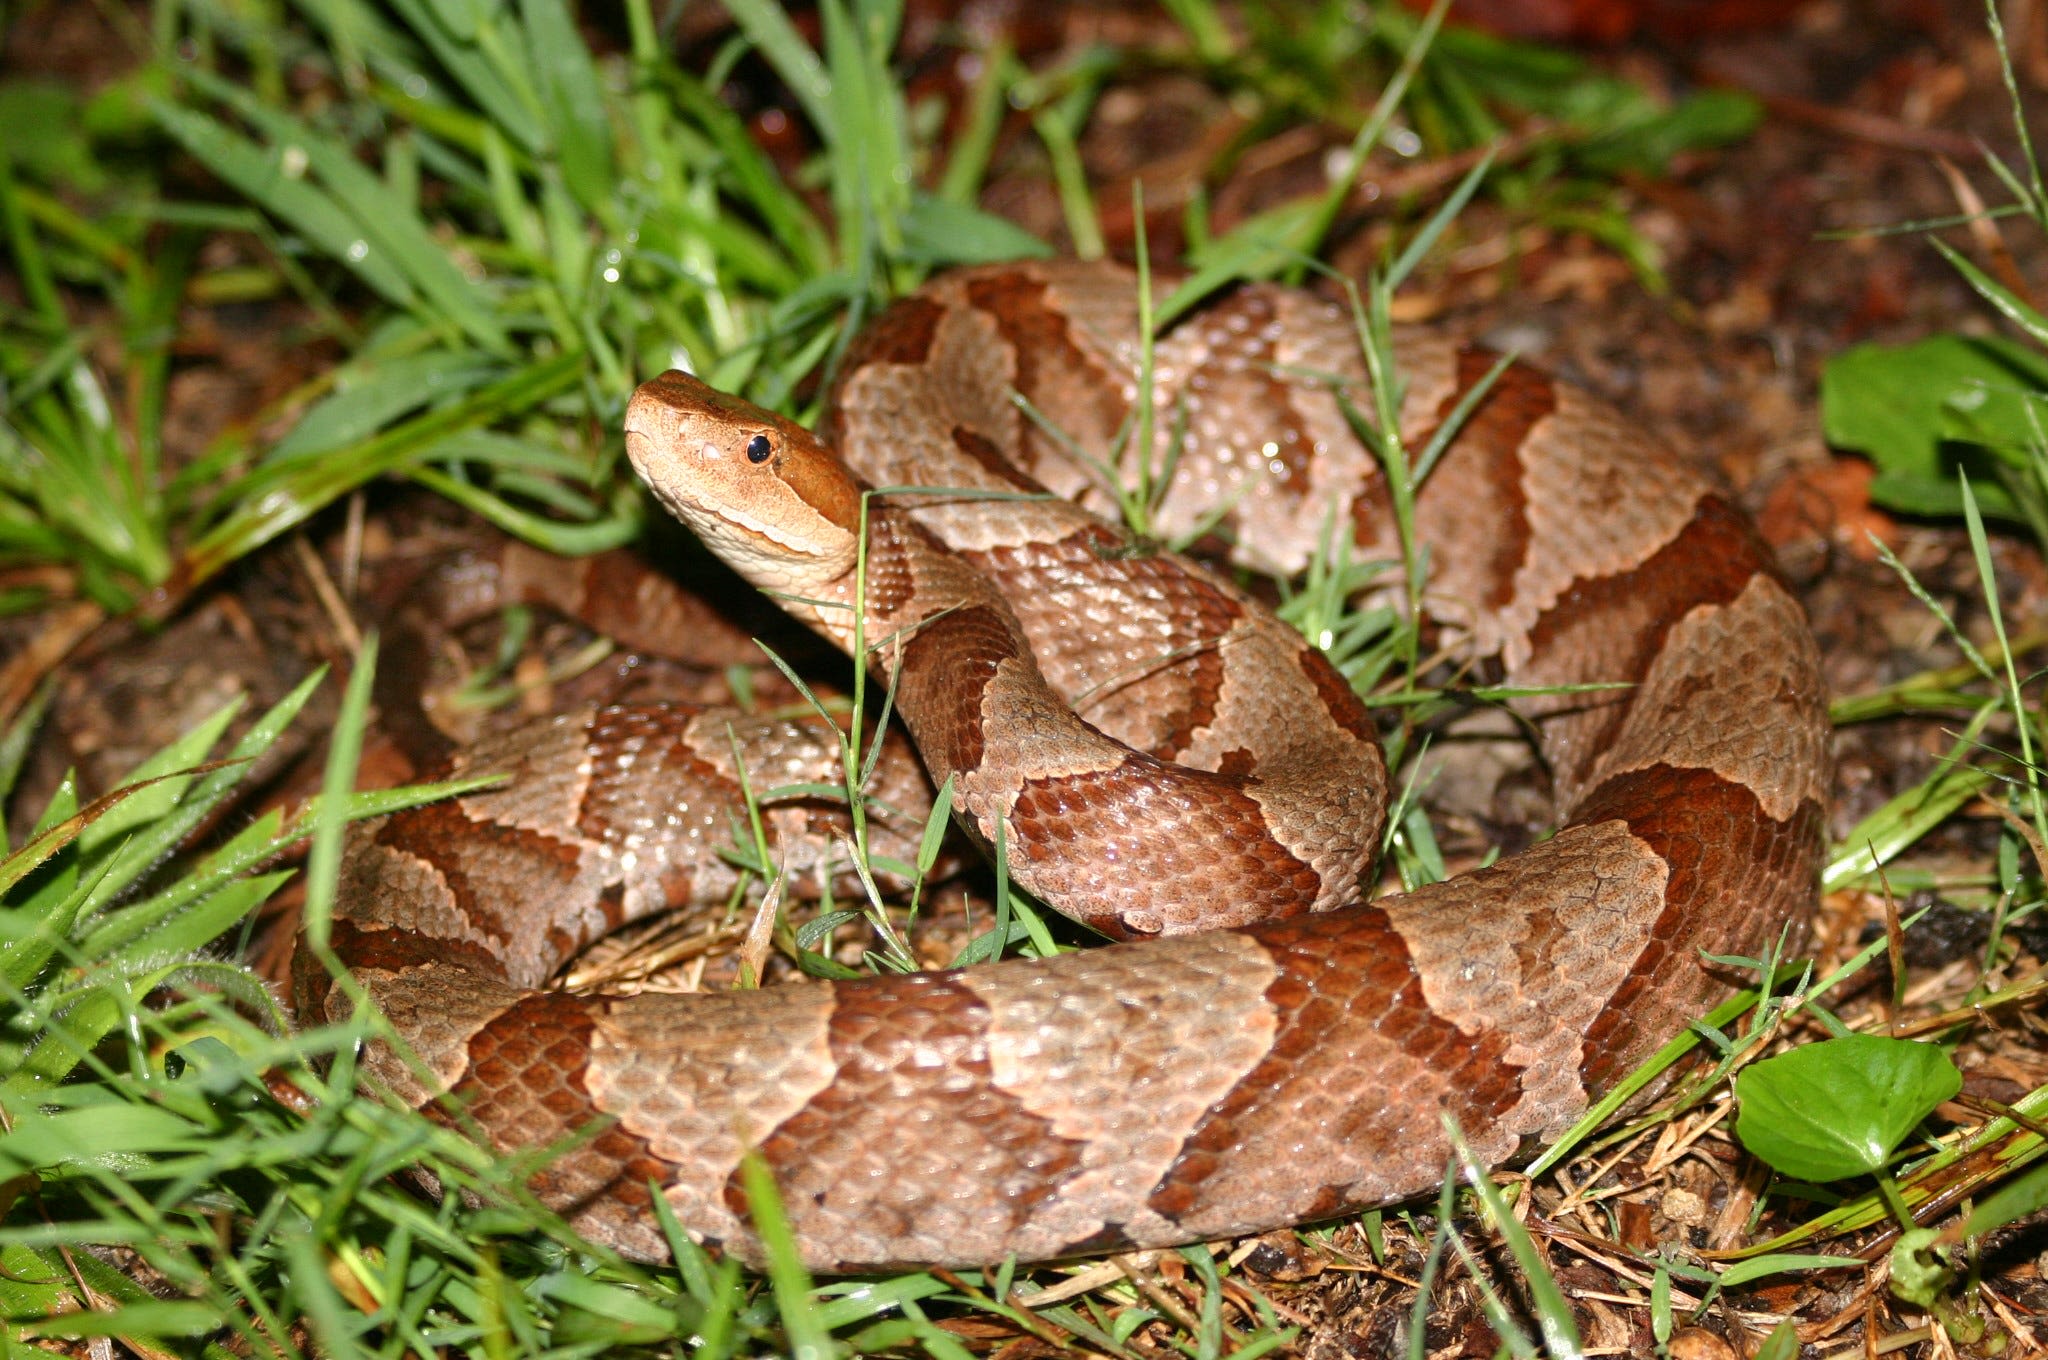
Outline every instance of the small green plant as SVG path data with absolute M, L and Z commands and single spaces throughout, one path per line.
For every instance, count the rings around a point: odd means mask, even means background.
M 1942 335 L 1899 346 L 1861 344 L 1830 361 L 1823 378 L 1821 395 L 1826 437 L 1833 446 L 1869 455 L 1878 470 L 1869 490 L 1873 501 L 1912 515 L 1960 516 L 1957 473 L 1971 475 L 1986 513 L 2028 526 L 2040 541 L 2048 542 L 2048 507 L 2039 488 L 2045 483 L 2034 463 L 2040 442 L 2042 393 L 2048 392 L 2048 357 L 2023 344 L 1997 336 Z
M 1934 1108 L 1960 1091 L 1962 1076 L 1944 1052 L 1933 1045 L 1864 1034 L 1849 1034 L 1800 1047 L 1751 1065 L 1737 1076 L 1735 1088 L 1740 1111 L 1736 1130 L 1746 1148 L 1782 1174 L 1803 1181 L 1824 1183 L 1867 1174 L 1882 1174 L 1895 1148 Z
M 131 407 L 119 411 L 87 354 L 100 330 L 75 326 L 60 287 L 61 254 L 32 210 L 38 201 L 20 186 L 0 155 L 0 224 L 27 306 L 0 317 L 0 508 L 0 566 L 51 564 L 69 572 L 69 590 L 112 613 L 126 609 L 170 576 L 174 551 L 170 532 L 180 496 L 166 482 L 160 431 L 168 370 L 171 319 L 189 277 L 198 240 L 192 232 L 175 232 L 167 248 L 148 253 L 99 233 L 72 244 L 98 248 L 103 287 L 118 309 L 111 332 L 120 339 Z M 19 612 L 46 602 L 47 588 L 20 587 L 0 593 L 0 612 Z M 58 217 L 59 227 L 75 225 L 75 219 Z
M 1877 466 L 1872 500 L 1907 514 L 1962 518 L 1968 531 L 1994 641 L 1981 651 L 1900 562 L 1886 558 L 1947 631 L 1965 661 L 1950 672 L 1923 676 L 1839 710 L 1848 721 L 1922 705 L 1968 715 L 1945 764 L 1922 785 L 1899 796 L 1851 839 L 1828 877 L 1837 884 L 1868 868 L 1886 840 L 1915 835 L 1972 796 L 1993 798 L 2008 823 L 1994 870 L 1971 882 L 1942 885 L 1981 896 L 1994 922 L 1985 966 L 1998 963 L 2005 925 L 2042 901 L 2044 800 L 2039 777 L 2041 707 L 2024 692 L 2040 678 L 2021 671 L 2014 655 L 2039 645 L 2038 636 L 2009 637 L 1991 567 L 1986 516 L 2022 525 L 2048 547 L 2048 320 L 2012 270 L 1988 271 L 1937 237 L 1932 244 L 2019 337 L 1940 335 L 1901 347 L 1862 345 L 1831 362 L 1822 384 L 1823 415 L 1831 443 L 1867 454 Z M 1894 1147 L 1960 1080 L 1938 1049 L 1850 1034 L 1759 1064 L 1740 1079 L 1743 1142 L 1783 1173 L 1816 1182 L 1869 1173 L 1877 1180 L 1878 1198 L 1858 1197 L 1806 1226 L 1832 1231 L 1889 1216 L 1902 1231 L 1891 1257 L 1893 1294 L 1935 1315 L 1952 1336 L 1967 1338 L 1984 1331 L 1972 1274 L 1956 1258 L 1976 1236 L 2048 1203 L 2048 1181 L 2038 1169 L 2006 1181 L 1972 1212 L 1943 1229 L 1916 1226 L 1914 1211 L 1961 1157 L 1992 1159 L 1973 1185 L 1989 1186 L 2043 1154 L 2032 1112 L 2044 1105 L 2039 1090 L 1968 1138 L 1945 1140 L 1895 1181 L 1888 1165 Z M 1987 21 L 2000 54 L 2021 152 L 2017 168 L 1987 153 L 1986 164 L 2008 195 L 2006 204 L 1984 213 L 1966 193 L 1963 217 L 1899 228 L 1923 232 L 1967 223 L 1995 259 L 2004 260 L 1994 219 L 2011 216 L 2048 231 L 2048 202 L 1995 5 L 1986 4 Z M 1972 998 L 2011 1004 L 2032 995 L 2023 986 Z M 2009 756 L 1990 744 L 1995 733 L 2019 749 Z
M 2017 169 L 1987 150 L 1984 163 L 2007 193 L 2009 202 L 1985 212 L 1966 189 L 1963 216 L 1889 229 L 1929 233 L 1930 242 L 1994 311 L 2024 337 L 1939 335 L 1901 346 L 1869 344 L 1853 348 L 1831 361 L 1823 377 L 1821 397 L 1826 434 L 1834 445 L 1867 454 L 1879 469 L 1869 493 L 1881 505 L 1915 515 L 1954 516 L 1963 513 L 1957 478 L 1971 477 L 1983 512 L 2028 526 L 2039 542 L 2048 547 L 2048 424 L 2044 424 L 2044 393 L 2048 393 L 2048 315 L 2029 297 L 1998 236 L 1996 219 L 2016 216 L 2037 231 L 2048 231 L 2048 200 L 1995 4 L 1986 4 L 1987 21 L 2000 55 L 2022 159 Z M 1965 224 L 2005 267 L 1995 273 L 1982 267 L 1932 232 Z

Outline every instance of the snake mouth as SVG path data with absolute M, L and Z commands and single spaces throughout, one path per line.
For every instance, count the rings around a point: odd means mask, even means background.
M 817 547 L 735 506 L 730 499 L 716 496 L 692 496 L 673 483 L 669 477 L 649 471 L 661 462 L 651 436 L 628 425 L 626 432 L 627 451 L 649 488 L 669 512 L 702 535 L 717 534 L 738 542 L 757 553 L 785 559 L 823 557 Z
M 785 557 L 815 558 L 822 555 L 817 549 L 731 508 L 722 506 L 701 507 L 720 523 L 758 545 L 765 545 L 779 555 Z

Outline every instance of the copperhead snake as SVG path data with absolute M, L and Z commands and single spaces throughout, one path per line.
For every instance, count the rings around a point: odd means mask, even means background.
M 627 452 L 661 501 L 787 606 L 851 649 L 858 603 L 862 644 L 974 840 L 1003 843 L 1017 881 L 1124 944 L 962 970 L 690 995 L 582 996 L 543 986 L 566 955 L 675 892 L 720 891 L 735 759 L 757 762 L 755 788 L 817 755 L 818 733 L 664 707 L 575 714 L 471 753 L 466 768 L 512 768 L 511 785 L 361 827 L 347 861 L 334 943 L 431 1078 L 373 1046 L 365 1067 L 415 1104 L 450 1094 L 500 1147 L 530 1146 L 601 1126 L 533 1180 L 583 1231 L 636 1257 L 667 1255 L 648 1201 L 651 1181 L 693 1236 L 754 1261 L 759 1255 L 737 1169 L 749 1148 L 772 1170 L 807 1263 L 826 1273 L 1044 1258 L 1229 1237 L 1388 1203 L 1432 1189 L 1445 1172 L 1444 1112 L 1496 1163 L 1552 1136 L 1728 983 L 1702 956 L 1756 953 L 1812 900 L 1831 768 L 1819 661 L 1801 612 L 1744 519 L 1707 482 L 1601 402 L 1518 362 L 1504 369 L 1451 442 L 1416 503 L 1434 621 L 1528 689 L 1628 681 L 1629 687 L 1521 700 L 1553 778 L 1562 830 L 1502 862 L 1402 896 L 1364 900 L 1387 778 L 1366 712 L 1327 661 L 1215 570 L 1130 545 L 1100 519 L 1102 469 L 1074 465 L 1065 446 L 1136 458 L 1138 316 L 1132 279 L 1114 266 L 1047 262 L 950 273 L 882 314 L 850 351 L 817 436 L 673 372 L 643 385 L 626 414 Z M 1240 563 L 1285 576 L 1301 570 L 1333 514 L 1370 555 L 1395 548 L 1387 494 L 1339 399 L 1368 410 L 1355 331 L 1346 315 L 1304 292 L 1245 285 L 1180 321 L 1156 343 L 1152 456 L 1171 450 L 1175 478 L 1156 515 L 1163 536 L 1214 528 Z M 1416 448 L 1495 361 L 1442 339 L 1403 339 L 1401 428 Z M 338 1019 L 348 1003 L 323 972 L 296 970 L 302 1015 Z M 973 490 L 870 497 L 860 554 L 861 486 Z

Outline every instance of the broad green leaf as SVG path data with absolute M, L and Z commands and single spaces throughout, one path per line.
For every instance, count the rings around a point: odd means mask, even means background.
M 1750 1066 L 1737 1076 L 1738 1135 L 1747 1149 L 1785 1176 L 1822 1184 L 1880 1169 L 1896 1146 L 1939 1104 L 1957 1094 L 1962 1077 L 1946 1054 L 1935 1045 L 1871 1035 L 1853 1034 L 1800 1047 Z
M 2040 396 L 2048 387 L 2048 361 L 2028 348 L 2000 338 L 1947 335 L 1896 348 L 1866 343 L 1832 359 L 1822 377 L 1821 400 L 1825 435 L 1832 445 L 1867 454 L 1879 468 L 1870 493 L 1879 504 L 1910 513 L 1946 516 L 1961 513 L 1955 470 L 1986 471 L 1991 463 L 1984 451 L 2012 457 L 2025 448 L 2033 430 L 2028 411 L 2048 427 Z M 1977 480 L 1977 493 L 1985 512 L 2012 519 L 2018 513 L 2010 497 L 1987 479 Z

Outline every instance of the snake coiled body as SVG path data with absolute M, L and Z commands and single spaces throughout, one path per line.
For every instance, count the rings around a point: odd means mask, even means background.
M 752 1259 L 758 1254 L 737 1169 L 749 1148 L 772 1170 L 807 1262 L 825 1272 L 1041 1258 L 1233 1236 L 1417 1195 L 1443 1176 L 1449 1113 L 1483 1159 L 1504 1160 L 1571 1124 L 1595 1097 L 1727 984 L 1703 956 L 1756 953 L 1812 901 L 1829 776 L 1824 696 L 1804 617 L 1744 519 L 1701 478 L 1599 401 L 1519 363 L 1501 369 L 1424 484 L 1414 512 L 1431 568 L 1426 603 L 1438 626 L 1529 689 L 1625 684 L 1526 699 L 1565 823 L 1555 835 L 1492 866 L 1403 896 L 1366 900 L 1386 778 L 1365 712 L 1329 664 L 1217 572 L 1135 545 L 1099 520 L 1104 472 L 1062 458 L 1066 446 L 1174 474 L 1152 513 L 1162 536 L 1212 532 L 1241 563 L 1284 575 L 1300 571 L 1334 525 L 1378 555 L 1395 549 L 1388 496 L 1345 408 L 1370 409 L 1350 319 L 1306 293 L 1245 286 L 1181 320 L 1157 342 L 1151 421 L 1134 419 L 1141 367 L 1133 280 L 1110 266 L 1041 263 L 953 273 L 884 313 L 850 352 L 818 438 L 674 373 L 643 386 L 627 418 L 628 450 L 659 498 L 826 635 L 867 652 L 973 839 L 1003 846 L 1020 883 L 1125 943 L 966 970 L 696 995 L 580 996 L 540 989 L 566 953 L 671 895 L 718 889 L 739 760 L 762 788 L 830 745 L 813 730 L 657 708 L 576 714 L 471 756 L 471 768 L 514 768 L 510 787 L 367 826 L 350 856 L 336 946 L 436 1079 L 429 1087 L 379 1050 L 368 1066 L 412 1101 L 450 1093 L 501 1146 L 532 1145 L 602 1124 L 535 1180 L 583 1229 L 635 1255 L 664 1255 L 646 1187 L 654 1182 L 693 1235 Z M 1496 360 L 1431 338 L 1401 345 L 1401 429 L 1420 448 Z M 301 1006 L 316 1019 L 346 1004 L 321 973 L 299 969 Z M 863 486 L 930 490 L 860 499 Z

